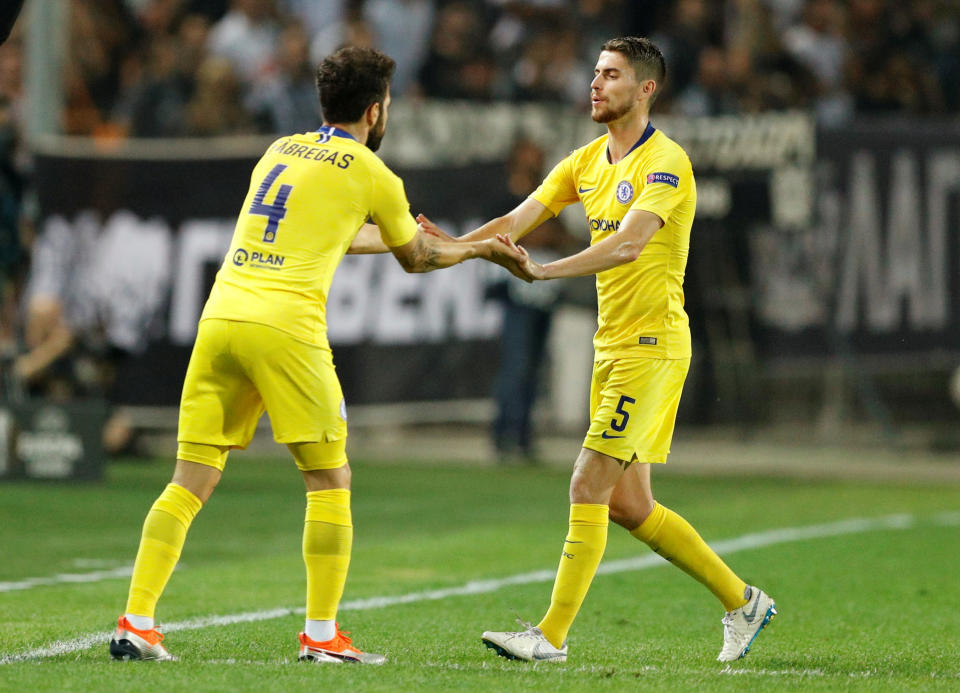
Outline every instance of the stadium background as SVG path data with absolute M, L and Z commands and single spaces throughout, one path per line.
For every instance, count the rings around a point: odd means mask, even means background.
M 346 42 L 380 46 L 398 60 L 392 117 L 382 155 L 404 178 L 414 212 L 423 211 L 460 233 L 508 208 L 516 198 L 507 164 L 518 141 L 540 151 L 540 171 L 603 130 L 587 118 L 587 80 L 602 38 L 631 32 L 652 37 L 665 51 L 670 74 L 652 119 L 692 154 L 701 196 L 686 284 L 697 354 L 680 415 L 682 427 L 829 442 L 851 440 L 955 449 L 958 411 L 948 383 L 960 360 L 960 203 L 960 28 L 954 0 L 896 3 L 880 0 L 580 1 L 290 0 L 32 0 L 0 55 L 0 125 L 2 129 L 3 267 L 1 474 L 56 475 L 100 454 L 94 429 L 105 416 L 107 452 L 166 452 L 196 319 L 225 248 L 252 162 L 276 133 L 309 129 L 318 122 L 312 72 L 316 59 Z M 453 424 L 476 435 L 493 419 L 504 296 L 517 293 L 503 273 L 474 264 L 426 276 L 406 277 L 388 257 L 348 258 L 338 273 L 330 299 L 331 336 L 355 427 Z M 538 441 L 583 429 L 593 321 L 590 283 L 570 282 L 545 296 L 521 297 L 553 318 L 534 410 Z M 586 241 L 581 209 L 562 215 L 567 240 Z M 38 432 L 39 438 L 17 443 L 15 432 Z M 47 462 L 25 460 L 28 447 Z

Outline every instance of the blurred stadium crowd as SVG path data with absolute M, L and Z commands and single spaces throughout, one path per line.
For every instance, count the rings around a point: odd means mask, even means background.
M 397 98 L 551 102 L 586 112 L 589 79 L 599 46 L 606 38 L 627 34 L 648 35 L 665 51 L 669 75 L 657 112 L 701 117 L 800 108 L 814 113 L 821 128 L 842 125 L 861 115 L 885 114 L 938 115 L 960 111 L 960 0 L 486 0 L 69 0 L 61 127 L 65 134 L 105 138 L 235 135 L 297 132 L 315 128 L 319 121 L 313 69 L 318 59 L 346 43 L 378 46 L 398 61 L 392 92 Z M 26 16 L 0 51 L 0 377 L 5 386 L 50 394 L 57 362 L 73 352 L 77 341 L 64 307 L 31 300 L 30 284 L 65 282 L 70 268 L 46 278 L 29 275 L 35 209 L 30 200 L 30 151 L 24 140 Z

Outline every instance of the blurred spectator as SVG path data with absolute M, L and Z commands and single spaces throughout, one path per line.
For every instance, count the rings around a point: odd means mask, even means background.
M 398 63 L 391 85 L 391 93 L 397 96 L 404 95 L 416 81 L 417 73 L 427 54 L 435 13 L 435 3 L 431 0 L 365 0 L 363 11 L 364 18 L 371 28 L 376 39 L 377 47 L 392 57 Z
M 706 46 L 699 53 L 698 66 L 695 78 L 676 98 L 675 107 L 683 116 L 712 116 L 733 114 L 740 112 L 740 104 L 736 94 L 732 89 L 726 54 L 722 48 L 715 46 Z
M 783 43 L 787 52 L 814 75 L 817 81 L 817 98 L 814 105 L 819 121 L 826 125 L 835 125 L 847 121 L 852 116 L 853 102 L 843 87 L 847 57 L 847 46 L 842 33 L 842 12 L 832 0 L 808 0 L 803 12 L 803 21 L 787 29 L 783 36 Z
M 0 94 L 0 360 L 9 352 L 14 340 L 13 330 L 15 303 L 15 282 L 23 261 L 23 247 L 20 234 L 20 211 L 24 185 L 23 177 L 15 166 L 15 152 L 18 136 L 14 120 L 12 105 L 5 95 Z
M 171 137 L 183 134 L 185 106 L 190 98 L 193 85 L 193 73 L 184 73 L 179 69 L 178 44 L 173 36 L 160 35 L 153 38 L 148 49 L 146 64 L 131 85 L 120 94 L 115 112 L 115 120 L 125 132 L 137 137 Z
M 496 415 L 493 424 L 493 441 L 499 459 L 506 462 L 517 461 L 532 462 L 536 457 L 533 442 L 532 417 L 542 365 L 546 355 L 546 346 L 553 315 L 565 283 L 544 282 L 528 284 L 507 277 L 503 293 L 504 314 L 500 342 L 499 370 L 495 382 Z M 518 140 L 511 149 L 506 168 L 506 190 L 503 199 L 497 203 L 497 209 L 513 209 L 538 187 L 544 174 L 544 151 L 529 140 Z M 571 240 L 560 222 L 554 217 L 523 239 L 523 245 L 535 260 L 542 263 L 560 258 Z
M 651 36 L 651 40 L 661 48 L 669 69 L 665 87 L 673 96 L 679 94 L 686 90 L 698 72 L 704 68 L 700 58 L 700 52 L 704 46 L 716 46 L 721 44 L 715 17 L 711 13 L 709 6 L 705 0 L 677 0 L 673 15 L 663 28 L 657 31 Z M 712 60 L 716 63 L 716 55 Z
M 357 6 L 361 3 L 356 0 L 282 0 L 282 6 L 303 25 L 308 35 L 315 36 L 331 26 L 342 24 L 349 15 L 355 15 Z
M 127 9 L 122 0 L 73 0 L 70 4 L 70 37 L 68 54 L 64 67 L 66 71 L 64 129 L 68 134 L 95 134 L 105 124 L 120 91 L 121 67 L 134 47 L 137 31 L 136 19 Z
M 22 80 L 22 42 L 18 26 L 11 37 L 0 48 L 0 372 L 15 351 L 16 297 L 25 262 L 25 248 L 28 242 L 23 233 L 25 226 L 23 211 L 28 166 L 27 153 L 22 140 L 23 95 Z
M 264 75 L 268 69 L 271 62 L 279 34 L 278 11 L 274 0 L 232 0 L 229 11 L 212 27 L 209 35 L 208 48 L 210 54 L 226 58 L 237 76 L 246 83 L 251 83 Z
M 444 99 L 469 98 L 471 89 L 465 84 L 465 69 L 483 49 L 483 19 L 477 10 L 467 2 L 453 2 L 442 8 L 438 15 L 426 61 L 419 73 L 419 81 L 425 96 Z
M 343 21 L 330 25 L 316 35 L 311 42 L 310 55 L 313 63 L 318 64 L 328 55 L 334 52 L 342 46 L 349 45 L 364 47 L 374 47 L 376 42 L 372 27 L 359 13 L 348 13 Z
M 0 11 L 0 44 L 6 41 L 10 34 L 23 5 L 23 0 L 7 0 Z
M 205 136 L 250 134 L 256 131 L 253 119 L 242 104 L 242 89 L 231 65 L 227 59 L 219 57 L 209 57 L 201 63 L 196 78 L 196 83 L 192 98 L 186 106 L 186 134 L 192 136 Z
M 572 28 L 543 29 L 526 42 L 522 53 L 515 65 L 511 75 L 515 86 L 515 97 L 524 100 L 565 101 L 586 107 L 589 91 L 589 78 L 592 71 L 592 65 L 581 60 L 577 34 Z
M 319 105 L 315 80 L 315 70 L 309 58 L 308 37 L 300 23 L 289 23 L 281 33 L 276 64 L 269 77 L 256 84 L 246 103 L 247 108 L 253 115 L 261 131 L 273 133 L 298 133 L 316 129 L 322 122 L 319 112 Z

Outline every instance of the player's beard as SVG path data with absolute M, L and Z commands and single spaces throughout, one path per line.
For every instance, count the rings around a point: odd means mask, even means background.
M 590 115 L 594 121 L 598 123 L 609 123 L 619 119 L 630 111 L 634 104 L 630 102 L 628 102 L 619 108 L 615 109 L 609 106 L 609 102 L 605 102 L 607 105 L 605 109 L 599 112 L 594 112 Z
M 377 121 L 371 129 L 368 134 L 366 145 L 371 151 L 375 152 L 378 150 L 383 138 L 385 134 L 385 124 L 383 118 L 383 111 L 382 107 Z

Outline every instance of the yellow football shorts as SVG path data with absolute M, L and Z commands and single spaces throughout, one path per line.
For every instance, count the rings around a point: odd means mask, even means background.
M 201 320 L 184 383 L 179 416 L 178 458 L 209 465 L 223 469 L 229 449 L 244 449 L 253 437 L 258 421 L 265 410 L 269 413 L 276 442 L 288 444 L 302 470 L 336 468 L 347 462 L 345 448 L 347 433 L 345 402 L 329 349 L 302 342 L 282 331 L 265 325 L 219 319 Z
M 644 358 L 597 360 L 594 367 L 590 399 L 591 424 L 583 443 L 584 447 L 627 462 L 665 463 L 670 449 L 677 411 L 683 386 L 690 364 L 690 358 L 672 360 Z

